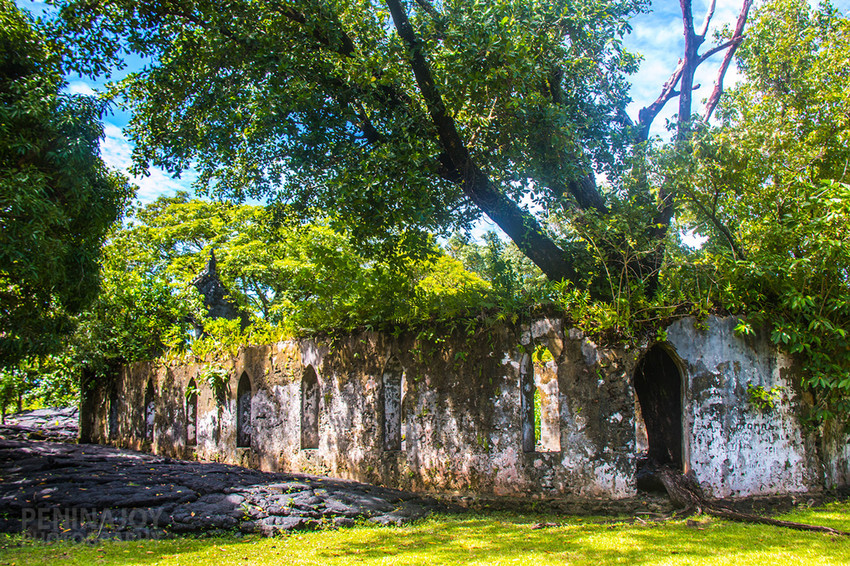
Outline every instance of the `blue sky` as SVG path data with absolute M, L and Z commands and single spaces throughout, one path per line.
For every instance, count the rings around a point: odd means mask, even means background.
M 632 102 L 628 113 L 636 120 L 638 110 L 656 99 L 662 85 L 674 70 L 683 48 L 681 16 L 679 3 L 672 0 L 653 1 L 652 12 L 637 17 L 632 21 L 633 33 L 625 40 L 629 49 L 644 55 L 639 72 L 633 76 Z M 132 147 L 122 131 L 129 117 L 126 113 L 117 110 L 105 118 L 105 137 L 101 147 L 103 157 L 107 164 L 129 175 Z M 173 194 L 176 190 L 189 190 L 195 175 L 190 172 L 183 174 L 181 179 L 175 179 L 161 170 L 151 168 L 149 177 L 130 177 L 139 188 L 136 198 L 146 204 L 161 195 Z M 700 100 L 710 93 L 721 59 L 717 57 L 701 65 L 694 81 L 703 85 L 695 94 L 695 100 Z M 740 9 L 742 0 L 717 0 L 712 30 L 724 24 L 733 24 Z M 102 84 L 77 77 L 69 77 L 70 92 L 92 94 Z M 652 134 L 663 134 L 665 121 L 675 112 L 676 103 L 673 99 L 654 122 Z M 49 8 L 41 1 L 18 0 L 18 6 L 39 13 Z M 694 0 L 694 18 L 698 25 L 702 22 L 709 0 Z M 725 82 L 727 86 L 734 83 L 738 75 L 733 66 L 727 74 Z M 833 3 L 846 14 L 850 0 L 837 0 Z

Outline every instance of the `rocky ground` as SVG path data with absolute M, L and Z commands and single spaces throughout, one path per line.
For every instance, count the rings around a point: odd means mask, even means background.
M 8 439 L 51 440 L 70 442 L 76 441 L 78 431 L 79 412 L 75 406 L 68 408 L 50 408 L 27 411 L 6 416 L 4 423 L 0 424 L 0 437 Z
M 105 446 L 29 440 L 48 437 L 33 420 L 44 416 L 29 415 L 27 424 L 8 424 L 0 430 L 0 515 L 0 531 L 25 534 L 42 539 L 84 540 L 88 538 L 147 538 L 168 536 L 176 533 L 255 532 L 272 535 L 287 531 L 353 525 L 357 520 L 383 524 L 401 524 L 444 507 L 435 500 L 400 491 L 330 478 L 289 474 L 275 474 L 221 464 L 174 460 L 138 452 Z M 54 415 L 46 419 L 59 428 Z

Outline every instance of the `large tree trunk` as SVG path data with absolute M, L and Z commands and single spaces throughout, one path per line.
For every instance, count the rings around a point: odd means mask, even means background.
M 95 382 L 95 373 L 90 367 L 84 367 L 82 371 L 80 382 L 80 396 L 79 419 L 78 442 L 82 444 L 94 443 L 94 429 L 96 405 L 94 396 Z
M 425 46 L 416 35 L 408 19 L 405 9 L 399 0 L 386 0 L 397 31 L 407 47 L 415 79 L 426 103 L 431 120 L 436 128 L 440 143 L 444 151 L 443 177 L 459 184 L 465 195 L 512 239 L 523 253 L 543 271 L 550 280 L 576 280 L 577 274 L 574 267 L 566 259 L 566 255 L 545 232 L 533 214 L 524 210 L 494 187 L 487 176 L 472 160 L 467 147 L 461 138 L 453 119 L 447 112 L 441 95 L 437 88 L 425 55 Z

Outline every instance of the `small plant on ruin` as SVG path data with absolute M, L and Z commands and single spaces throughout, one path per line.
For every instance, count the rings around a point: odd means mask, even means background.
M 781 397 L 782 390 L 779 386 L 775 386 L 769 389 L 765 389 L 761 384 L 756 386 L 749 384 L 747 388 L 748 400 L 750 405 L 754 406 L 761 411 L 768 411 L 774 409 Z
M 193 379 L 187 386 L 185 394 L 185 397 L 188 399 L 199 394 L 199 390 L 195 381 Z
M 207 366 L 199 372 L 198 376 L 199 380 L 205 381 L 210 387 L 217 399 L 223 399 L 225 395 L 227 384 L 229 380 L 229 372 L 224 368 L 216 366 Z

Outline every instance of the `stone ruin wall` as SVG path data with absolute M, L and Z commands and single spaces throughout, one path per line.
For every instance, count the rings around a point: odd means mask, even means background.
M 176 457 L 219 461 L 270 470 L 328 475 L 417 491 L 504 496 L 626 499 L 636 495 L 637 452 L 648 443 L 633 385 L 634 371 L 646 350 L 600 347 L 558 319 L 542 318 L 532 323 L 429 339 L 365 332 L 332 341 L 298 340 L 246 348 L 226 364 L 230 378 L 220 400 L 198 376 L 204 364 L 160 367 L 144 362 L 124 368 L 117 380 L 91 392 L 89 420 L 94 440 Z M 775 351 L 764 337 L 742 339 L 734 335 L 735 318 L 709 318 L 705 326 L 684 318 L 667 329 L 667 342 L 654 346 L 669 354 L 682 376 L 682 465 L 693 470 L 710 496 L 721 497 L 794 493 L 846 485 L 850 476 L 848 438 L 837 428 L 820 439 L 801 422 L 807 400 L 801 395 L 791 362 Z M 780 387 L 781 398 L 775 409 L 763 411 L 749 403 L 747 384 Z M 186 421 L 193 408 L 185 392 L 192 379 L 198 387 L 196 428 Z M 553 357 L 536 362 L 531 353 L 545 346 Z M 541 424 L 535 432 L 535 392 Z

